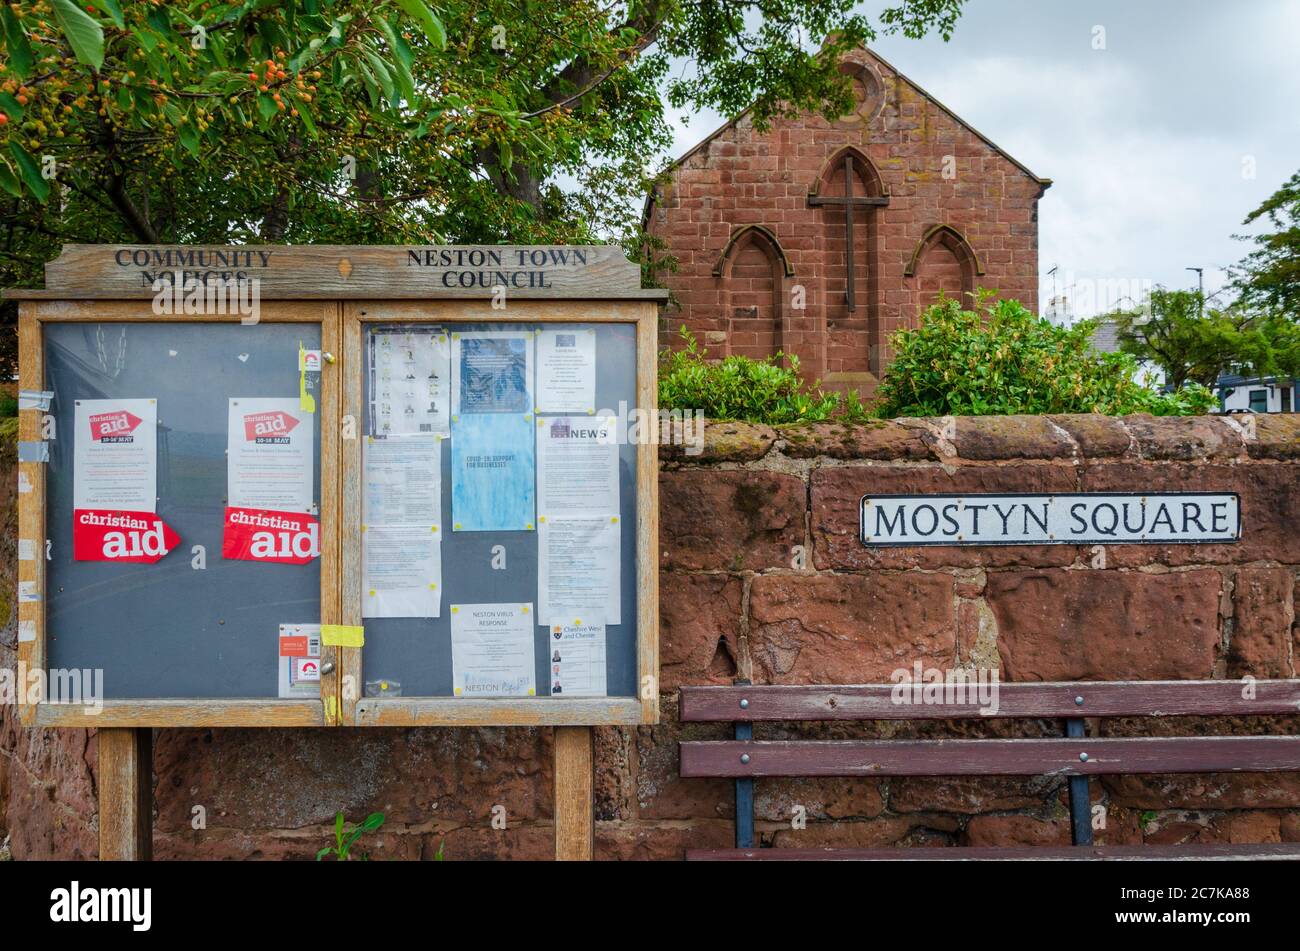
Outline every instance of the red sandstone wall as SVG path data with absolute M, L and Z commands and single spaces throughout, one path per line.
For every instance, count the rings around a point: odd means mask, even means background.
M 782 278 L 783 300 L 789 305 L 794 284 L 807 289 L 807 308 L 784 308 L 784 352 L 798 354 L 806 376 L 873 388 L 861 375 L 880 372 L 889 358 L 883 342 L 897 329 L 914 325 L 918 311 L 932 302 L 935 289 L 960 294 L 953 255 L 940 245 L 911 277 L 903 274 L 926 230 L 937 223 L 953 226 L 968 238 L 985 272 L 972 281 L 1037 308 L 1037 202 L 1042 185 L 878 59 L 862 50 L 853 58 L 872 65 L 882 81 L 880 114 L 831 123 L 816 115 L 778 120 L 759 134 L 745 115 L 677 166 L 651 209 L 648 227 L 678 260 L 678 270 L 659 274 L 681 306 L 664 313 L 663 339 L 675 341 L 678 328 L 685 323 L 718 356 L 724 355 L 732 307 L 727 281 L 712 273 L 732 233 L 744 225 L 764 225 L 774 233 L 788 254 L 795 276 Z M 858 306 L 850 315 L 844 302 L 845 245 L 843 209 L 809 207 L 807 194 L 828 161 L 845 146 L 857 146 L 872 161 L 890 198 L 888 207 L 873 209 L 876 253 L 869 262 L 867 213 L 859 211 L 855 228 Z M 742 295 L 751 289 L 742 274 L 732 281 Z M 943 177 L 948 155 L 955 175 Z M 831 186 L 842 195 L 838 171 Z
M 1222 418 L 1167 420 L 1083 416 L 927 420 L 776 430 L 740 424 L 711 425 L 705 455 L 691 459 L 665 452 L 661 483 L 663 724 L 655 727 L 598 730 L 598 854 L 604 858 L 679 858 L 684 848 L 730 844 L 731 792 L 727 782 L 683 780 L 676 773 L 679 738 L 724 738 L 727 726 L 677 724 L 675 690 L 681 683 L 725 683 L 740 673 L 762 683 L 882 681 L 899 666 L 995 666 L 1013 680 L 1295 677 L 1300 660 L 1295 594 L 1300 559 L 1300 416 L 1259 416 L 1252 432 Z M 444 838 L 448 858 L 546 858 L 552 853 L 549 730 L 158 730 L 155 742 L 155 853 L 166 858 L 309 858 L 326 841 L 333 812 L 386 811 L 389 823 L 370 849 L 379 858 L 429 858 Z M 1146 489 L 1226 490 L 1241 493 L 1244 537 L 1238 545 L 865 550 L 856 540 L 857 502 L 863 493 Z M 1036 778 L 764 780 L 756 784 L 761 836 L 779 846 L 1068 844 L 1064 781 Z M 1103 778 L 1091 786 L 1108 811 L 1103 843 L 1300 841 L 1300 774 Z M 95 741 L 86 731 L 26 731 L 0 707 L 0 821 L 16 858 L 95 856 Z M 1296 734 L 1300 717 L 1171 721 L 1105 721 L 1108 735 L 1194 734 L 1208 730 Z M 803 735 L 953 736 L 948 724 L 810 726 Z M 12 465 L 0 472 L 7 522 L 0 568 L 13 598 Z M 1059 723 L 990 723 L 962 725 L 963 735 L 1050 735 Z M 13 664 L 13 604 L 7 603 L 0 662 Z M 505 805 L 510 827 L 494 832 L 489 818 L 494 804 Z M 807 830 L 789 828 L 794 804 L 807 809 Z M 195 804 L 208 812 L 205 832 L 190 828 Z M 810 554 L 805 569 L 791 568 L 797 545 Z

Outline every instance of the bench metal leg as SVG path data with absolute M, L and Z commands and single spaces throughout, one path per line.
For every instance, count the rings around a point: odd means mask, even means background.
M 1068 782 L 1073 846 L 1089 846 L 1093 844 L 1089 784 L 1088 776 L 1070 776 Z M 1085 736 L 1085 721 L 1081 718 L 1071 718 L 1066 720 L 1066 736 L 1072 738 L 1081 738 Z
M 746 849 L 754 848 L 754 780 L 750 778 L 740 778 L 735 781 L 735 848 Z M 753 740 L 753 723 L 746 721 L 739 721 L 734 723 L 734 739 L 739 740 Z M 737 680 L 733 682 L 737 686 L 748 686 L 752 683 L 748 680 Z M 742 707 L 748 702 L 741 700 Z
M 740 778 L 735 781 L 735 829 L 736 847 L 746 849 L 754 847 L 754 780 L 750 778 Z M 735 740 L 751 740 L 753 736 L 753 724 L 736 722 L 735 727 Z

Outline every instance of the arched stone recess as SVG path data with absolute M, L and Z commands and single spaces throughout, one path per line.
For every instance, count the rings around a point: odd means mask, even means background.
M 821 364 L 825 381 L 852 380 L 873 370 L 873 343 L 879 339 L 881 314 L 880 214 L 890 199 L 881 176 L 869 158 L 855 146 L 846 146 L 832 153 L 809 188 L 808 205 L 821 208 L 821 277 L 826 299 L 820 302 L 824 324 L 824 355 Z
M 940 292 L 961 301 L 964 308 L 969 305 L 976 286 L 976 279 L 985 273 L 982 263 L 965 235 L 951 225 L 937 224 L 928 228 L 918 243 L 903 274 L 913 284 L 918 313 L 931 306 Z
M 762 225 L 748 225 L 734 231 L 712 272 L 722 280 L 727 328 L 726 354 L 765 359 L 784 349 L 784 280 L 795 273 L 789 257 L 772 231 Z

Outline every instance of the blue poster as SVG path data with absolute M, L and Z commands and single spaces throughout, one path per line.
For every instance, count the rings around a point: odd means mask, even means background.
M 476 414 L 453 417 L 451 426 L 452 466 L 452 531 L 530 531 L 535 529 L 534 464 L 535 445 L 533 416 L 521 414 Z
M 521 414 L 533 412 L 530 394 L 532 335 L 517 333 L 487 332 L 479 334 L 460 333 L 456 339 L 457 378 L 454 382 L 457 393 L 457 406 L 453 411 L 460 414 L 485 413 Z

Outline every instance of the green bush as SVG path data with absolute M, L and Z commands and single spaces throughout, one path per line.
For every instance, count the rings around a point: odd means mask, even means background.
M 1171 394 L 1160 394 L 1139 380 L 1139 366 L 1129 354 L 1095 352 L 1089 342 L 1095 326 L 1089 320 L 1065 329 L 1038 318 L 1015 299 L 988 303 L 988 295 L 983 293 L 975 310 L 963 310 L 958 300 L 942 299 L 923 314 L 918 329 L 901 330 L 892 337 L 894 356 L 876 393 L 875 413 L 881 417 L 1074 413 L 1184 415 L 1204 413 L 1217 401 L 1204 386 L 1191 385 Z
M 856 397 L 846 400 L 834 393 L 823 393 L 816 384 L 809 386 L 799 377 L 797 356 L 779 354 L 764 360 L 732 355 L 718 361 L 709 361 L 707 353 L 683 325 L 680 332 L 685 348 L 663 353 L 660 367 L 658 385 L 659 406 L 663 409 L 703 410 L 705 418 L 711 420 L 738 420 L 771 424 L 781 424 L 823 421 L 837 413 L 847 418 L 860 418 L 866 415 Z

